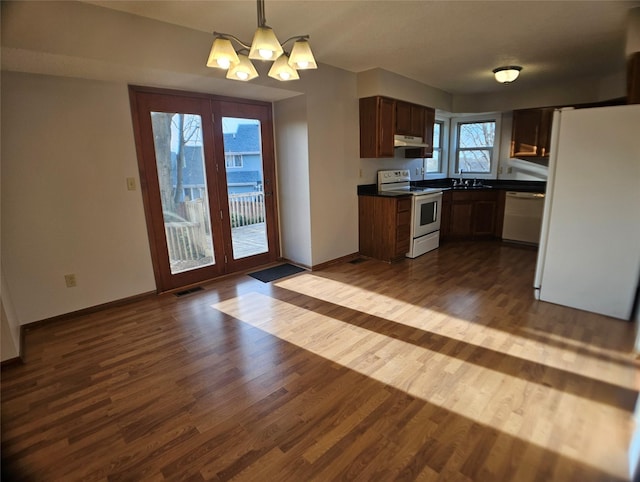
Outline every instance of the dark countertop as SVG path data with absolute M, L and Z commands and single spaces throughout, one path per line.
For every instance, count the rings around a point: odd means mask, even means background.
M 447 179 L 425 180 L 411 182 L 411 186 L 439 188 L 444 190 L 465 191 L 470 191 L 491 189 L 495 189 L 524 192 L 533 192 L 544 193 L 546 190 L 546 181 L 527 181 L 505 180 L 496 180 L 492 179 L 486 180 L 481 180 L 483 186 L 479 187 L 469 187 L 465 188 L 457 187 L 452 187 L 454 180 L 453 178 L 445 178 Z M 392 197 L 407 196 L 410 194 L 384 193 L 379 193 L 376 184 L 370 184 L 366 185 L 357 185 L 357 195 L 379 196 Z

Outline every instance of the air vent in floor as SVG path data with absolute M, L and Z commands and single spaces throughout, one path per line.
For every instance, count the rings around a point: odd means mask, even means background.
M 348 262 L 352 264 L 358 264 L 367 261 L 367 258 L 357 258 L 350 261 Z
M 186 295 L 191 294 L 195 292 L 201 291 L 204 289 L 201 287 L 194 287 L 189 289 L 177 292 L 175 294 L 176 297 L 181 297 Z

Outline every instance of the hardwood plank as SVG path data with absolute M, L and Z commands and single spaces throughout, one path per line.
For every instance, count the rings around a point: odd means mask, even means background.
M 534 300 L 531 287 L 536 251 L 494 243 L 448 243 L 419 258 L 390 265 L 372 260 L 354 264 L 346 262 L 265 284 L 243 274 L 204 285 L 204 290 L 188 297 L 156 296 L 45 324 L 26 331 L 25 364 L 2 367 L 2 475 L 5 480 L 454 480 L 467 481 L 504 480 L 626 480 L 626 455 L 638 385 L 638 362 L 631 352 L 635 333 L 633 324 Z

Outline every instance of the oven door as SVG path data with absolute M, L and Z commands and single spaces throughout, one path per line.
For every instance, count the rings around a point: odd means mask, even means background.
M 415 238 L 440 230 L 441 214 L 442 192 L 414 196 L 413 204 L 412 231 L 412 237 Z

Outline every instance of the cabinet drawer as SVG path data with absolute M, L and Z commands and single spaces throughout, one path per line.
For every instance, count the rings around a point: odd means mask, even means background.
M 411 198 L 405 198 L 401 199 L 397 199 L 397 211 L 398 213 L 410 211 L 411 209 L 411 202 L 412 202 Z

